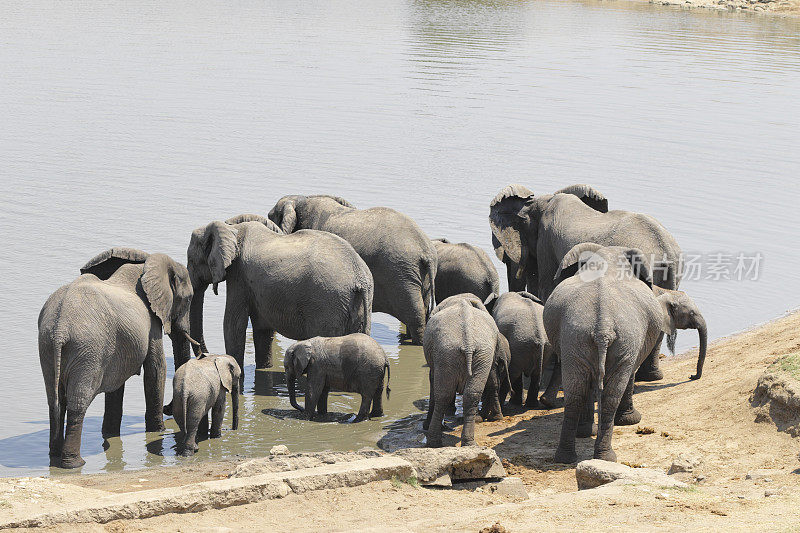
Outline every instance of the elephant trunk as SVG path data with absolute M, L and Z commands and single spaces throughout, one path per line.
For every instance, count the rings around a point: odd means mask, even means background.
M 184 333 L 176 330 L 173 330 L 169 335 L 172 344 L 173 352 L 174 366 L 176 370 L 190 359 L 191 356 L 190 351 L 190 344 Z
M 209 284 L 193 283 L 194 287 L 194 292 L 191 303 L 190 312 L 190 334 L 199 344 L 200 351 L 203 353 L 209 353 L 204 340 L 203 323 L 203 311 L 205 291 L 207 290 Z
M 240 379 L 233 379 L 232 384 L 231 393 L 232 415 L 232 429 L 237 431 L 239 423 L 239 394 L 240 396 L 239 387 Z
M 296 375 L 287 373 L 287 381 L 288 389 L 289 393 L 290 403 L 294 408 L 301 412 L 305 410 L 297 403 L 296 396 Z
M 707 329 L 705 321 L 701 318 L 697 328 L 699 337 L 699 351 L 697 363 L 696 374 L 691 376 L 690 379 L 695 380 L 701 377 L 707 349 Z

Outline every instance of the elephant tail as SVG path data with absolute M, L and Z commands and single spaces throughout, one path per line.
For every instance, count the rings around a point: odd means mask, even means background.
M 604 336 L 598 336 L 596 342 L 598 358 L 598 362 L 596 378 L 596 396 L 598 408 L 598 430 L 599 432 L 600 422 L 602 419 L 602 401 L 606 368 L 607 351 L 611 340 Z
M 369 297 L 369 291 L 367 287 L 362 286 L 356 286 L 353 290 L 351 305 L 349 312 L 348 333 L 364 333 L 369 334 L 371 330 L 371 301 Z
M 390 394 L 391 390 L 389 386 L 390 378 L 390 366 L 388 362 L 385 365 L 385 369 L 387 377 L 386 386 L 386 397 L 388 401 L 390 398 Z
M 433 262 L 428 258 L 422 258 L 421 263 L 422 297 L 426 311 L 425 314 L 426 324 L 430 316 L 435 306 L 435 272 L 436 268 Z
M 472 375 L 473 349 L 465 348 L 461 348 L 461 352 L 463 353 L 465 359 L 466 369 L 467 375 L 471 377 Z

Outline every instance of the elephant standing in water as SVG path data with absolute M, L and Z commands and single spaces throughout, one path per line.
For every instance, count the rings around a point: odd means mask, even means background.
M 607 201 L 603 195 L 587 185 L 574 185 L 563 189 L 552 195 L 535 196 L 531 191 L 520 185 L 511 185 L 504 188 L 492 201 L 490 207 L 490 222 L 495 240 L 501 245 L 496 250 L 499 257 L 518 265 L 517 278 L 526 279 L 528 290 L 546 302 L 557 283 L 554 276 L 564 255 L 574 246 L 583 242 L 593 242 L 606 246 L 620 246 L 640 249 L 650 266 L 655 285 L 672 290 L 677 289 L 681 280 L 683 267 L 680 248 L 671 234 L 655 219 L 647 215 L 623 211 L 608 211 Z M 661 379 L 663 375 L 658 367 L 660 338 L 637 374 L 637 380 L 650 381 Z
M 162 407 L 166 366 L 162 340 L 162 328 L 171 338 L 176 359 L 189 360 L 189 309 L 193 291 L 186 268 L 163 254 L 150 254 L 129 248 L 113 248 L 95 257 L 82 270 L 82 275 L 50 296 L 39 314 L 39 353 L 49 406 L 51 464 L 65 468 L 76 468 L 85 464 L 80 454 L 82 426 L 87 407 L 98 394 L 105 393 L 105 410 L 102 431 L 104 439 L 120 435 L 125 380 L 144 369 L 146 431 L 164 430 Z
M 433 243 L 437 251 L 438 261 L 435 283 L 435 302 L 440 303 L 447 298 L 458 294 L 469 293 L 473 294 L 483 301 L 492 294 L 500 294 L 499 276 L 488 254 L 479 247 L 465 243 L 451 243 L 446 239 L 433 239 Z
M 316 336 L 336 336 L 359 332 L 370 333 L 373 290 L 372 274 L 366 264 L 344 239 L 327 232 L 304 230 L 287 236 L 269 220 L 234 223 L 215 221 L 193 231 L 187 253 L 189 274 L 195 294 L 190 311 L 191 332 L 206 353 L 203 331 L 203 307 L 205 291 L 211 283 L 216 295 L 218 283 L 226 281 L 226 303 L 223 325 L 226 353 L 234 357 L 244 373 L 244 352 L 248 318 L 252 323 L 257 368 L 272 366 L 271 350 L 272 338 L 275 332 L 293 339 L 306 339 Z
M 425 324 L 434 305 L 435 279 L 437 272 L 437 253 L 429 238 L 411 218 L 392 209 L 381 207 L 359 210 L 341 198 L 323 195 L 307 196 L 294 195 L 281 198 L 269 213 L 269 219 L 279 225 L 283 231 L 289 233 L 302 229 L 315 229 L 333 233 L 348 241 L 371 269 L 375 285 L 373 311 L 389 313 L 406 325 L 407 333 L 415 344 L 421 344 Z
M 498 420 L 503 417 L 498 394 L 500 387 L 509 386 L 508 367 L 511 358 L 509 346 L 480 300 L 470 294 L 451 296 L 436 307 L 425 330 L 423 347 L 426 361 L 429 366 L 430 395 L 428 415 L 423 427 L 428 430 L 428 447 L 442 447 L 442 423 L 445 411 L 451 404 L 457 392 L 463 393 L 463 424 L 461 446 L 475 445 L 474 428 L 479 401 L 483 400 L 482 416 L 487 420 Z
M 565 255 L 555 278 L 561 281 L 545 304 L 543 317 L 549 340 L 561 355 L 565 406 L 560 442 L 555 457 L 556 462 L 571 463 L 576 461 L 575 438 L 591 436 L 594 417 L 594 399 L 598 402 L 598 424 L 594 458 L 612 461 L 617 460 L 610 443 L 614 425 L 629 425 L 638 423 L 642 417 L 633 407 L 632 397 L 635 372 L 664 332 L 672 339 L 676 329 L 698 329 L 700 343 L 697 373 L 689 378 L 700 378 L 706 354 L 707 332 L 705 320 L 693 302 L 684 292 L 653 288 L 650 269 L 641 250 L 621 247 L 606 247 L 593 243 L 582 243 L 574 247 Z

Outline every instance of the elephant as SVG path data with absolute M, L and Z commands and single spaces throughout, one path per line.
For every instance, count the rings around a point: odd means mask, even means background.
M 458 391 L 463 394 L 463 424 L 461 440 L 462 446 L 475 445 L 474 429 L 479 400 L 483 400 L 482 417 L 486 420 L 500 420 L 502 416 L 498 393 L 500 387 L 510 387 L 508 368 L 511 357 L 509 346 L 481 301 L 472 294 L 453 295 L 445 300 L 434 309 L 424 333 L 423 350 L 429 368 L 430 396 L 427 418 L 423 426 L 428 432 L 427 443 L 428 447 L 442 447 L 442 423 L 445 411 Z
M 242 381 L 244 377 L 244 352 L 248 318 L 252 323 L 257 369 L 272 366 L 271 344 L 275 331 L 291 339 L 306 339 L 316 336 L 335 336 L 358 332 L 370 333 L 372 300 L 374 288 L 372 276 L 366 264 L 345 240 L 330 233 L 312 230 L 303 230 L 287 235 L 271 222 L 264 219 L 228 224 L 216 220 L 193 231 L 187 252 L 189 273 L 195 294 L 190 311 L 191 333 L 202 345 L 202 351 L 207 352 L 203 331 L 203 306 L 205 293 L 210 283 L 216 295 L 218 283 L 225 281 L 227 290 L 223 325 L 226 353 L 234 357 L 242 370 Z
M 189 357 L 189 342 L 196 344 L 189 336 L 189 308 L 193 293 L 187 268 L 163 254 L 152 254 L 129 248 L 112 248 L 90 260 L 81 270 L 81 275 L 74 281 L 60 288 L 48 298 L 38 317 L 38 341 L 40 362 L 45 384 L 49 408 L 50 430 L 49 451 L 52 465 L 64 468 L 77 468 L 85 464 L 80 454 L 82 427 L 87 408 L 98 394 L 105 393 L 105 410 L 101 435 L 106 439 L 120 435 L 124 386 L 128 378 L 144 369 L 145 423 L 147 432 L 164 430 L 162 406 L 166 368 L 161 329 L 171 338 L 176 359 Z
M 306 418 L 314 420 L 315 411 L 321 416 L 327 414 L 327 398 L 330 390 L 359 393 L 361 397 L 361 405 L 353 422 L 359 422 L 364 420 L 383 416 L 382 394 L 384 389 L 384 376 L 386 372 L 386 395 L 388 401 L 390 394 L 388 383 L 390 379 L 389 361 L 384 351 L 375 339 L 363 333 L 355 333 L 338 337 L 316 337 L 293 344 L 285 353 L 284 364 L 291 406 L 303 413 Z M 296 399 L 296 379 L 303 374 L 307 374 L 307 385 L 305 395 L 305 409 L 299 406 Z
M 607 247 L 594 243 L 582 243 L 572 248 L 564 257 L 554 278 L 560 282 L 545 304 L 543 316 L 546 332 L 554 349 L 561 354 L 565 405 L 560 441 L 555 456 L 555 462 L 570 463 L 577 461 L 574 438 L 591 436 L 594 416 L 594 396 L 598 403 L 598 422 L 594 458 L 615 461 L 617 457 L 610 444 L 614 425 L 638 424 L 642 417 L 633 407 L 632 397 L 635 372 L 664 332 L 673 340 L 675 329 L 698 329 L 700 345 L 696 374 L 690 379 L 699 379 L 706 355 L 707 331 L 705 320 L 694 302 L 683 292 L 654 288 L 649 264 L 642 250 L 623 247 Z
M 199 428 L 201 433 L 207 433 L 208 413 L 211 409 L 211 423 L 210 438 L 221 437 L 221 427 L 225 412 L 226 392 L 231 392 L 232 408 L 232 430 L 238 430 L 239 385 L 241 370 L 235 359 L 228 355 L 202 354 L 195 359 L 190 359 L 176 370 L 173 380 L 173 416 L 182 434 L 182 440 L 179 445 L 181 455 L 192 456 L 198 449 L 196 441 Z
M 575 185 L 562 189 L 551 195 L 537 196 L 521 185 L 509 185 L 499 192 L 490 204 L 490 222 L 495 242 L 500 245 L 496 252 L 501 260 L 505 258 L 518 265 L 517 278 L 525 279 L 528 290 L 546 302 L 556 285 L 554 277 L 562 258 L 575 245 L 584 242 L 593 242 L 607 246 L 621 246 L 640 249 L 650 262 L 654 285 L 677 291 L 683 274 L 682 252 L 674 238 L 655 218 L 642 214 L 617 210 L 609 211 L 607 199 L 600 193 L 588 185 Z M 639 381 L 654 381 L 664 378 L 658 366 L 658 357 L 661 343 L 660 339 L 637 375 Z
M 339 197 L 320 195 L 306 196 L 283 196 L 269 212 L 269 219 L 279 225 L 283 231 L 289 233 L 302 229 L 324 230 L 336 234 L 349 242 L 370 268 L 375 284 L 373 311 L 389 313 L 406 326 L 406 333 L 414 344 L 421 344 L 425 324 L 434 305 L 437 264 L 436 249 L 422 230 L 410 217 L 386 207 L 375 207 L 361 210 Z
M 543 305 L 537 297 L 525 291 L 506 293 L 500 296 L 492 294 L 483 303 L 494 319 L 500 332 L 508 341 L 511 353 L 509 373 L 514 392 L 511 398 L 511 403 L 522 406 L 523 375 L 530 377 L 530 385 L 525 403 L 526 408 L 539 408 L 538 393 L 540 389 L 542 366 L 543 361 L 552 359 L 554 354 L 547 337 L 543 322 Z M 546 406 L 552 406 L 558 391 L 558 384 L 552 380 L 544 396 Z M 507 389 L 500 387 L 500 402 L 502 407 L 508 393 Z
M 432 240 L 437 252 L 438 262 L 435 283 L 435 302 L 439 303 L 451 296 L 464 293 L 470 293 L 476 295 L 479 299 L 484 300 L 494 293 L 499 294 L 500 290 L 498 274 L 487 253 L 479 247 L 465 243 L 453 243 L 444 238 Z

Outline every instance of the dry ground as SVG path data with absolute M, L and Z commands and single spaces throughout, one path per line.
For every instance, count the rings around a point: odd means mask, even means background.
M 425 489 L 398 482 L 381 482 L 359 487 L 291 495 L 284 499 L 186 515 L 171 514 L 139 521 L 119 521 L 104 525 L 66 526 L 56 529 L 64 531 L 170 531 L 284 530 L 343 531 L 347 530 L 404 531 L 455 530 L 476 532 L 497 522 L 509 531 L 530 531 L 548 528 L 567 531 L 586 526 L 596 529 L 741 530 L 800 531 L 800 440 L 778 431 L 771 422 L 757 423 L 748 399 L 761 372 L 779 356 L 800 351 L 800 312 L 745 333 L 716 342 L 710 347 L 702 380 L 688 381 L 695 364 L 696 351 L 664 361 L 665 380 L 637 386 L 635 405 L 645 415 L 640 426 L 654 429 L 650 434 L 637 433 L 637 427 L 616 428 L 613 442 L 620 461 L 666 470 L 678 454 L 689 454 L 703 460 L 695 472 L 676 475 L 691 484 L 689 489 L 662 489 L 645 486 L 608 487 L 577 493 L 573 467 L 550 463 L 561 423 L 561 410 L 525 412 L 507 417 L 501 422 L 479 424 L 478 444 L 492 446 L 502 458 L 510 473 L 524 479 L 532 499 L 518 503 L 490 493 Z M 181 483 L 223 476 L 232 463 L 177 468 L 75 478 L 75 484 L 112 490 L 137 490 L 136 478 L 148 478 L 147 487 Z M 580 459 L 591 458 L 592 439 L 582 439 L 579 445 Z M 748 472 L 758 469 L 773 469 L 764 479 L 745 479 Z

